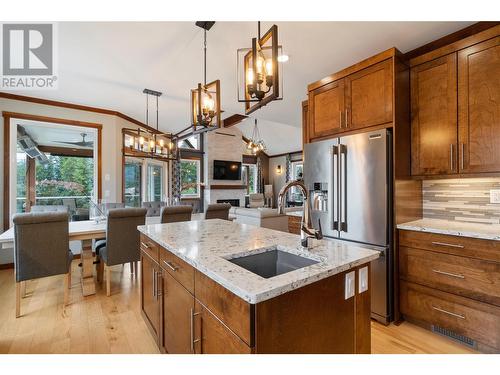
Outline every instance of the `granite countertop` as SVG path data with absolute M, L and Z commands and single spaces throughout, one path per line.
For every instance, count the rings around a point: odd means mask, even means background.
M 208 220 L 138 226 L 138 230 L 192 266 L 247 302 L 254 304 L 267 300 L 287 292 L 369 262 L 379 257 L 379 252 L 363 247 L 339 241 L 327 240 L 314 240 L 313 248 L 309 251 L 300 247 L 300 238 L 296 235 L 254 226 L 216 219 Z M 235 258 L 245 254 L 269 250 L 276 247 L 281 250 L 315 259 L 318 263 L 280 275 L 266 279 L 229 262 L 226 258 Z
M 500 224 L 492 224 L 470 223 L 437 219 L 427 219 L 422 219 L 397 225 L 398 229 L 435 233 L 474 238 L 500 241 Z

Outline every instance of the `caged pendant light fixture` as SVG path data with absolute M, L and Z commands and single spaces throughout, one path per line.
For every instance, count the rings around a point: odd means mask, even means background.
M 197 87 L 191 90 L 191 121 L 195 132 L 199 128 L 217 128 L 221 126 L 220 92 L 220 80 L 216 80 L 207 84 L 207 33 L 215 23 L 214 21 L 198 21 L 195 25 L 203 29 L 203 54 L 204 52 L 203 69 L 204 79 L 203 83 L 198 83 Z
M 238 49 L 237 53 L 238 97 L 238 101 L 245 103 L 245 112 L 247 115 L 275 100 L 279 100 L 284 99 L 280 95 L 282 83 L 280 80 L 282 75 L 282 69 L 281 62 L 278 58 L 282 49 L 278 44 L 278 27 L 274 24 L 261 38 L 260 23 L 258 21 L 258 38 L 252 38 L 252 48 L 246 48 Z

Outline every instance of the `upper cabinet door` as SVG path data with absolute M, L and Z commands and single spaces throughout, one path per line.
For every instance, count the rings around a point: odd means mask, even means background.
M 355 129 L 368 127 L 388 123 L 393 121 L 393 86 L 392 59 L 390 59 L 374 65 L 346 77 L 346 93 L 345 124 L 348 129 Z
M 335 134 L 343 130 L 344 94 L 344 80 L 338 80 L 314 90 L 309 93 L 309 106 L 308 110 L 309 114 L 309 139 Z
M 411 118 L 412 140 L 412 175 L 429 175 L 452 174 L 458 172 L 457 143 L 457 103 L 456 54 L 451 54 L 411 68 Z
M 496 37 L 463 50 L 458 53 L 458 97 L 459 119 L 460 153 L 460 170 L 465 173 L 500 172 L 500 37 Z

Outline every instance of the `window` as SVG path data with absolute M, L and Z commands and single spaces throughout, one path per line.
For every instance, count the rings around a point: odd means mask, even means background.
M 290 176 L 292 180 L 302 179 L 303 177 L 303 161 L 296 161 L 291 163 L 291 176 Z M 303 200 L 303 196 L 299 189 L 297 187 L 293 187 L 291 190 L 290 196 L 290 200 L 296 202 L 302 202 Z
M 180 173 L 181 179 L 180 183 L 181 197 L 200 197 L 200 161 L 192 159 L 182 159 L 180 163 Z
M 125 159 L 124 174 L 124 202 L 126 206 L 137 207 L 141 207 L 141 191 L 142 186 L 141 182 L 142 178 L 142 162 L 128 158 Z
M 147 168 L 147 192 L 146 201 L 162 201 L 163 193 L 163 179 L 164 181 L 163 173 L 163 169 L 162 165 L 150 163 L 148 163 Z
M 184 149 L 199 150 L 200 140 L 200 138 L 199 133 L 198 135 L 194 135 L 184 139 L 178 142 L 178 147 Z
M 247 194 L 250 194 L 257 193 L 257 168 L 256 164 L 243 164 L 243 181 L 245 185 L 246 183 L 247 189 Z

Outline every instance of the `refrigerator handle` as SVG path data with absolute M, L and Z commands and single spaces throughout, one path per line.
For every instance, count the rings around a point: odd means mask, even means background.
M 340 231 L 347 232 L 347 175 L 346 177 L 347 171 L 347 146 L 342 144 L 339 145 L 340 155 L 340 196 L 341 200 L 340 207 Z
M 333 199 L 331 199 L 331 205 L 332 209 L 331 210 L 333 218 L 333 230 L 339 230 L 338 204 L 337 198 L 335 195 L 337 183 L 338 175 L 338 167 L 339 147 L 335 145 L 332 148 L 333 159 L 332 168 L 332 188 L 331 186 L 332 191 Z

